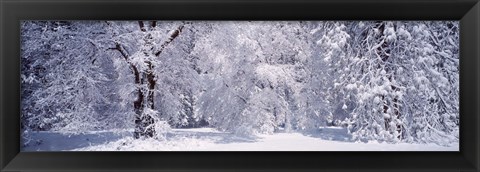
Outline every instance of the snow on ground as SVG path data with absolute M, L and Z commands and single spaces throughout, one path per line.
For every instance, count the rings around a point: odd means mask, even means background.
M 35 141 L 28 146 L 23 148 L 23 151 L 459 151 L 459 144 L 449 147 L 441 146 L 434 144 L 415 144 L 405 143 L 393 144 L 373 142 L 366 143 L 349 141 L 350 137 L 344 128 L 326 127 L 316 132 L 306 133 L 276 133 L 272 135 L 259 135 L 252 137 L 242 137 L 229 133 L 221 132 L 211 128 L 183 129 L 174 129 L 166 135 L 167 140 L 143 139 L 133 139 L 129 131 L 119 132 L 102 132 L 68 136 L 57 133 L 45 132 L 30 133 Z

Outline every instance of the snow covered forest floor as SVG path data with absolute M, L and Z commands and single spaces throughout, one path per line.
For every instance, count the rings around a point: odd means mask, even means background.
M 374 141 L 367 142 L 367 143 L 350 141 L 351 136 L 348 134 L 346 129 L 339 127 L 323 127 L 316 132 L 300 133 L 276 133 L 272 135 L 240 136 L 226 132 L 221 132 L 212 128 L 173 129 L 166 134 L 166 139 L 162 140 L 152 139 L 133 139 L 131 136 L 132 131 L 112 131 L 94 132 L 78 135 L 68 135 L 52 132 L 37 132 L 31 133 L 34 141 L 22 150 L 27 151 L 459 151 L 458 144 L 451 146 L 442 146 L 435 144 L 419 144 L 401 143 L 397 144 L 381 143 Z

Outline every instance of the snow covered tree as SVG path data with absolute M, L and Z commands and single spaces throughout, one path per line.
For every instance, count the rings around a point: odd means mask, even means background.
M 355 139 L 366 140 L 376 140 L 393 142 L 433 138 L 439 138 L 429 133 L 452 133 L 456 125 L 453 121 L 458 114 L 458 109 L 450 107 L 459 99 L 454 95 L 447 104 L 437 99 L 443 97 L 437 90 L 442 87 L 452 91 L 458 88 L 458 50 L 457 38 L 458 30 L 453 29 L 456 23 L 424 22 L 392 22 L 388 21 L 378 22 L 352 22 L 345 24 L 335 22 L 332 30 L 327 33 L 319 42 L 323 49 L 323 58 L 336 67 L 329 69 L 337 73 L 334 80 L 334 90 L 339 90 L 334 95 L 344 97 L 339 99 L 345 109 L 349 108 L 348 102 L 354 102 L 352 115 L 347 121 L 349 128 Z M 429 127 L 425 122 L 426 118 L 418 119 L 410 115 L 426 117 L 426 112 L 430 116 L 428 121 L 435 123 L 435 127 Z M 427 130 L 429 134 L 416 135 L 412 129 L 419 130 L 412 126 L 424 126 L 422 134 Z M 438 33 L 440 29 L 427 28 L 428 27 L 440 27 L 450 26 L 450 29 L 444 28 L 445 33 Z M 442 48 L 438 43 L 434 45 L 439 38 L 445 39 L 442 46 L 447 48 Z M 427 93 L 428 96 L 422 97 L 422 93 Z M 412 78 L 417 82 L 412 84 Z M 448 108 L 449 116 L 445 114 Z M 444 76 L 438 71 L 445 72 Z M 435 47 L 441 49 L 435 51 Z M 333 56 L 336 60 L 330 60 Z M 450 141 L 456 139 L 451 137 Z
M 83 23 L 67 22 L 46 22 L 39 21 L 35 22 L 23 22 L 22 41 L 22 62 L 23 70 L 31 72 L 22 74 L 22 83 L 24 100 L 22 106 L 23 111 L 22 115 L 25 120 L 24 127 L 39 130 L 56 130 L 64 132 L 75 132 L 93 130 L 101 128 L 100 122 L 104 114 L 97 113 L 97 109 L 101 109 L 110 102 L 108 95 L 108 88 L 104 87 L 108 80 L 106 76 L 102 71 L 105 69 L 100 62 L 95 63 L 100 54 L 92 39 L 98 36 L 98 29 L 96 25 L 84 25 Z M 84 29 L 90 30 L 90 32 L 77 32 Z
M 436 142 L 442 144 L 447 144 L 453 142 L 458 141 L 459 137 L 459 46 L 459 33 L 458 22 L 445 21 L 443 22 L 426 22 L 417 24 L 411 23 L 407 23 L 401 27 L 408 28 L 400 35 L 405 35 L 411 39 L 409 43 L 411 48 L 402 50 L 406 56 L 415 57 L 404 61 L 404 64 L 409 64 L 413 66 L 402 72 L 406 74 L 402 80 L 407 90 L 404 97 L 408 98 L 410 103 L 406 105 L 405 110 L 409 120 L 408 126 L 412 136 L 415 141 L 424 142 Z M 406 69 L 409 66 L 403 66 L 402 69 Z
M 245 107 L 249 97 L 247 88 L 251 88 L 252 83 L 243 81 L 245 75 L 250 75 L 252 70 L 249 70 L 250 66 L 245 57 L 245 53 L 238 46 L 236 37 L 240 29 L 233 21 L 220 25 L 205 26 L 210 30 L 204 32 L 203 36 L 199 37 L 193 50 L 192 55 L 199 59 L 198 71 L 201 75 L 202 83 L 202 88 L 199 95 L 198 105 L 195 110 L 199 116 L 205 117 L 210 124 L 224 130 L 230 129 L 239 126 L 233 123 L 239 119 L 238 118 Z
M 346 73 L 350 73 L 353 68 L 348 62 L 349 51 L 350 47 L 349 43 L 352 39 L 347 29 L 346 22 L 319 22 L 311 31 L 312 36 L 317 39 L 316 44 L 319 47 L 315 49 L 315 54 L 312 58 L 311 67 L 312 68 L 311 81 L 309 86 L 312 91 L 312 100 L 318 104 L 323 105 L 321 109 L 314 110 L 315 114 L 320 115 L 328 125 L 334 125 L 335 120 L 339 121 L 349 117 L 355 104 L 355 100 L 350 97 L 348 90 L 344 89 L 345 85 L 341 86 L 347 77 Z
M 240 133 L 271 133 L 286 126 L 289 130 L 293 123 L 299 128 L 307 120 L 303 120 L 303 116 L 294 117 L 301 107 L 300 95 L 306 77 L 307 70 L 305 66 L 306 60 L 309 56 L 309 43 L 306 37 L 307 33 L 300 23 L 290 22 L 273 23 L 269 22 L 228 22 L 214 26 L 211 31 L 197 42 L 194 52 L 199 58 L 206 62 L 200 65 L 201 72 L 207 84 L 200 98 L 199 113 L 211 118 L 213 125 L 225 130 L 233 130 Z
M 275 92 L 278 98 L 271 97 L 272 101 L 276 101 L 276 104 L 282 105 L 275 115 L 277 129 L 279 125 L 287 131 L 300 130 L 310 127 L 312 121 L 317 121 L 314 119 L 308 119 L 306 116 L 306 106 L 307 100 L 305 92 L 305 85 L 309 82 L 308 77 L 310 71 L 307 67 L 311 53 L 311 45 L 312 40 L 309 36 L 309 32 L 307 26 L 302 22 L 280 22 L 276 23 L 266 23 L 258 26 L 264 31 L 256 31 L 252 32 L 258 35 L 255 37 L 259 43 L 261 56 L 261 60 L 256 68 L 256 73 L 259 83 L 263 84 L 262 91 L 271 91 Z M 270 32 L 269 36 L 261 36 L 262 33 L 267 33 Z M 263 25 L 270 25 L 270 27 L 261 26 Z
M 125 48 L 118 35 L 113 34 L 114 47 L 108 49 L 118 51 L 122 57 L 129 66 L 134 77 L 136 99 L 133 101 L 133 105 L 135 114 L 134 118 L 135 124 L 134 138 L 148 137 L 152 137 L 156 136 L 155 130 L 161 122 L 158 113 L 155 109 L 155 103 L 154 99 L 155 95 L 155 88 L 157 80 L 157 75 L 154 68 L 159 60 L 159 57 L 168 46 L 171 43 L 180 35 L 184 26 L 183 23 L 170 31 L 167 35 L 159 33 L 159 31 L 156 31 L 157 25 L 156 21 L 150 21 L 146 27 L 145 21 L 138 21 L 139 31 L 133 33 L 141 36 L 140 46 L 135 53 L 130 54 L 128 48 Z M 161 36 L 166 36 L 166 38 L 161 39 Z M 156 40 L 160 40 L 163 42 L 156 42 Z M 134 36 L 133 38 L 139 38 Z
M 44 130 L 54 129 L 64 131 L 92 130 L 96 128 L 115 127 L 125 127 L 129 125 L 120 121 L 128 121 L 132 115 L 128 115 L 130 108 L 122 108 L 116 103 L 109 103 L 113 101 L 127 102 L 134 99 L 131 103 L 120 103 L 133 105 L 136 130 L 133 135 L 137 138 L 142 136 L 153 137 L 155 133 L 156 122 L 161 120 L 157 111 L 154 107 L 157 75 L 154 67 L 159 65 L 161 59 L 157 59 L 173 40 L 178 37 L 186 23 L 180 23 L 169 32 L 157 31 L 155 21 L 145 24 L 142 20 L 136 24 L 132 22 L 24 22 L 22 34 L 22 63 L 23 67 L 22 71 L 23 91 L 22 95 L 25 99 L 23 112 L 24 125 L 31 129 Z M 126 114 L 118 115 L 114 118 L 123 117 L 120 119 L 112 120 L 114 113 Z M 130 78 L 126 77 L 125 69 L 130 69 Z
M 354 109 L 353 118 L 356 123 L 353 130 L 355 137 L 363 138 L 364 136 L 368 139 L 374 139 L 390 141 L 396 141 L 401 140 L 404 132 L 402 115 L 399 108 L 402 95 L 400 91 L 402 88 L 396 82 L 397 73 L 395 71 L 398 60 L 397 53 L 391 50 L 395 47 L 396 34 L 394 30 L 396 26 L 391 22 L 370 22 L 364 27 L 368 27 L 363 32 L 364 37 L 355 35 L 360 38 L 359 47 L 367 52 L 358 52 L 360 59 L 353 59 L 360 62 L 357 62 L 354 67 L 361 70 L 358 74 L 350 75 L 350 78 L 344 80 L 349 81 L 345 87 L 354 91 L 358 91 L 358 108 Z
M 198 37 L 202 36 L 203 32 L 208 28 L 208 24 L 203 22 L 186 22 L 185 29 L 182 30 L 182 36 L 176 38 L 174 42 L 171 43 L 159 57 L 162 61 L 158 61 L 156 71 L 158 74 L 158 80 L 157 84 L 160 89 L 157 89 L 158 95 L 156 99 L 159 106 L 161 117 L 168 121 L 171 126 L 176 128 L 183 127 L 181 128 L 199 127 L 207 125 L 205 119 L 197 113 L 195 113 L 195 108 L 197 105 L 198 95 L 200 94 L 201 86 L 200 72 L 198 67 L 199 58 L 191 54 L 196 44 Z M 168 23 L 162 22 L 162 24 L 169 28 L 183 23 L 180 22 L 170 22 Z

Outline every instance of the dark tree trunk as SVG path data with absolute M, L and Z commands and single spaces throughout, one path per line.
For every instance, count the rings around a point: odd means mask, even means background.
M 135 115 L 135 126 L 134 137 L 138 139 L 142 137 L 153 137 L 155 134 L 155 129 L 153 126 L 155 122 L 154 118 L 149 114 L 145 113 L 145 109 L 154 109 L 154 99 L 155 77 L 151 61 L 144 61 L 148 68 L 146 70 L 138 72 L 138 77 L 135 78 L 140 78 L 140 81 L 136 83 L 138 87 L 138 95 L 137 100 L 134 101 Z M 148 33 L 144 39 L 146 44 L 148 44 L 144 46 L 152 46 L 153 41 L 151 35 Z M 145 26 L 143 21 L 139 21 L 139 27 L 142 32 L 147 32 L 147 28 Z M 142 53 L 147 56 L 151 53 L 144 51 L 151 50 L 149 49 L 144 49 Z M 145 83 L 148 87 L 144 88 Z
M 150 28 L 153 30 L 153 28 L 155 28 L 157 24 L 157 21 L 152 21 L 151 24 Z
M 140 28 L 141 31 L 145 32 L 146 30 L 144 24 L 144 22 L 142 21 L 138 21 Z
M 146 114 L 145 111 L 146 108 L 150 108 L 153 109 L 153 105 L 150 101 L 149 98 L 151 93 L 153 95 L 153 91 L 149 89 L 148 88 L 147 95 L 147 100 L 145 103 L 145 91 L 142 87 L 145 83 L 145 79 L 143 73 L 143 71 L 141 76 L 137 71 L 138 77 L 136 75 L 135 78 L 140 78 L 139 82 L 136 82 L 137 86 L 138 86 L 137 91 L 137 98 L 134 102 L 135 119 L 135 123 L 134 138 L 149 137 L 153 137 L 155 134 L 155 129 L 152 127 L 155 122 L 153 118 L 150 114 Z M 153 102 L 153 96 L 152 97 L 151 101 Z
M 147 81 L 148 85 L 147 104 L 147 107 L 153 109 L 154 109 L 154 91 L 156 82 L 155 80 L 155 76 L 153 70 L 153 66 L 150 61 L 146 62 L 148 66 L 148 68 L 146 72 Z

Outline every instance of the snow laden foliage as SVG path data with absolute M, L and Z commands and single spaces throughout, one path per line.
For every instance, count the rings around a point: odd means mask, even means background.
M 246 136 L 284 132 L 317 132 L 321 127 L 332 126 L 345 127 L 352 136 L 352 140 L 395 143 L 402 142 L 433 143 L 444 145 L 459 142 L 459 23 L 450 21 L 346 21 L 340 22 L 274 21 L 237 21 L 233 22 L 195 21 L 26 21 L 21 23 L 22 133 L 33 131 L 54 131 L 73 134 L 116 129 L 133 131 L 132 136 L 137 139 L 144 138 L 164 139 L 171 128 L 188 128 L 211 127 L 227 132 Z M 24 134 L 25 140 L 31 140 L 29 134 Z
M 334 76 L 332 89 L 339 98 L 331 98 L 344 104 L 342 109 L 346 110 L 350 115 L 345 122 L 355 139 L 366 140 L 378 140 L 392 142 L 408 141 L 425 142 L 434 142 L 446 144 L 458 141 L 459 101 L 459 35 L 458 22 L 344 22 L 326 23 L 327 31 L 317 43 L 323 50 L 323 58 L 329 65 Z
M 74 132 L 90 130 L 101 128 L 101 121 L 106 119 L 113 118 L 112 114 L 104 112 L 114 103 L 109 85 L 112 81 L 111 77 L 115 74 L 107 68 L 111 66 L 106 59 L 102 59 L 103 54 L 96 45 L 94 40 L 102 34 L 98 31 L 101 27 L 87 23 L 61 22 L 23 22 L 22 27 L 22 96 L 22 126 L 34 130 L 56 130 L 64 132 Z M 85 32 L 81 30 L 91 30 L 91 32 Z
M 305 129 L 305 125 L 311 121 L 303 117 L 306 98 L 302 96 L 307 77 L 308 70 L 305 65 L 310 55 L 311 44 L 306 26 L 298 22 L 225 22 L 212 25 L 212 30 L 199 40 L 196 45 L 193 53 L 205 62 L 200 67 L 200 73 L 204 81 L 204 88 L 199 99 L 199 106 L 197 110 L 200 115 L 210 119 L 209 123 L 222 129 L 244 134 L 259 133 L 272 133 L 279 130 Z M 300 116 L 296 116 L 298 112 Z

